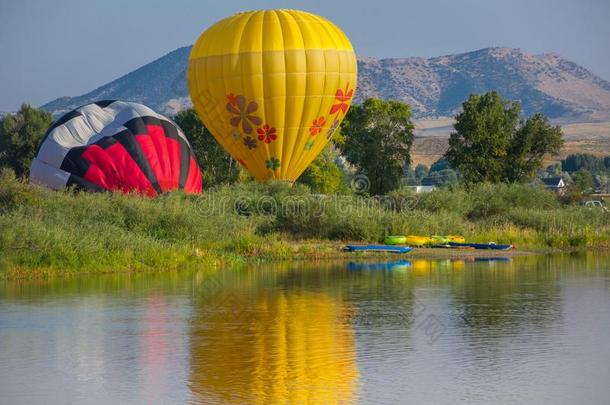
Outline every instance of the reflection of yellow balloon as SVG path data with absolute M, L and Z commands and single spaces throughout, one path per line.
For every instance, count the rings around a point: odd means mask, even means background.
M 348 39 L 338 27 L 320 16 L 298 10 L 263 10 L 235 14 L 214 24 L 199 37 L 191 52 L 187 74 L 189 90 L 196 111 L 218 142 L 258 180 L 278 179 L 294 181 L 322 150 L 344 117 L 352 100 L 357 79 L 356 56 Z
M 245 298 L 231 295 L 221 301 L 220 306 L 209 312 L 202 308 L 195 316 L 191 338 L 192 351 L 190 385 L 196 400 L 205 403 L 318 403 L 322 404 L 349 403 L 354 401 L 358 373 L 355 357 L 355 347 L 353 333 L 346 319 L 347 311 L 343 305 L 324 294 L 301 292 L 295 292 L 272 297 L 260 297 L 244 303 Z M 235 308 L 248 308 L 247 313 L 241 313 Z

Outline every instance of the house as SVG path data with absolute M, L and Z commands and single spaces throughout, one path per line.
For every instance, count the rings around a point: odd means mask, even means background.
M 565 193 L 566 185 L 562 177 L 550 177 L 548 178 L 543 178 L 541 179 L 547 189 L 557 193 L 561 194 Z

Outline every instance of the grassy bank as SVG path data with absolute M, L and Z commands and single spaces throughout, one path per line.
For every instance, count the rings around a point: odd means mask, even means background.
M 208 190 L 203 196 L 190 196 L 179 193 L 172 193 L 153 200 L 129 195 L 56 192 L 29 185 L 16 179 L 8 171 L 0 174 L 0 277 L 9 277 L 114 271 L 148 271 L 192 265 L 210 265 L 256 259 L 313 258 L 336 256 L 342 241 L 378 242 L 387 234 L 463 234 L 470 241 L 512 243 L 522 249 L 576 249 L 610 247 L 610 216 L 600 211 L 577 207 L 562 207 L 551 193 L 525 185 L 480 185 L 471 190 L 440 190 L 418 197 L 403 189 L 381 199 L 350 195 L 323 196 L 311 194 L 307 188 L 298 185 L 245 183 Z

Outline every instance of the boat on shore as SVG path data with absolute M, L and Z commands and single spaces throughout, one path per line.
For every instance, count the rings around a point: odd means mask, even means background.
M 346 245 L 343 249 L 343 251 L 350 252 L 364 251 L 379 252 L 402 253 L 406 253 L 410 252 L 413 248 L 406 246 L 380 245 Z
M 514 246 L 510 244 L 497 244 L 493 242 L 487 243 L 468 243 L 448 242 L 447 245 L 453 248 L 472 248 L 477 249 L 500 250 L 511 250 Z

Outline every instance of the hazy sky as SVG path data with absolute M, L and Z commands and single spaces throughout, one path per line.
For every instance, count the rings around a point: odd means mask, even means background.
M 555 52 L 584 66 L 606 79 L 610 80 L 610 0 L 377 0 L 357 1 L 329 0 L 317 1 L 148 0 L 105 0 L 97 1 L 75 0 L 0 0 L 0 111 L 13 111 L 23 102 L 39 105 L 61 96 L 82 94 L 110 81 L 181 46 L 192 44 L 202 31 L 214 22 L 237 11 L 265 8 L 298 8 L 321 14 L 340 26 L 350 38 L 358 54 L 377 57 L 436 56 L 473 50 L 491 46 L 518 47 L 532 53 Z

